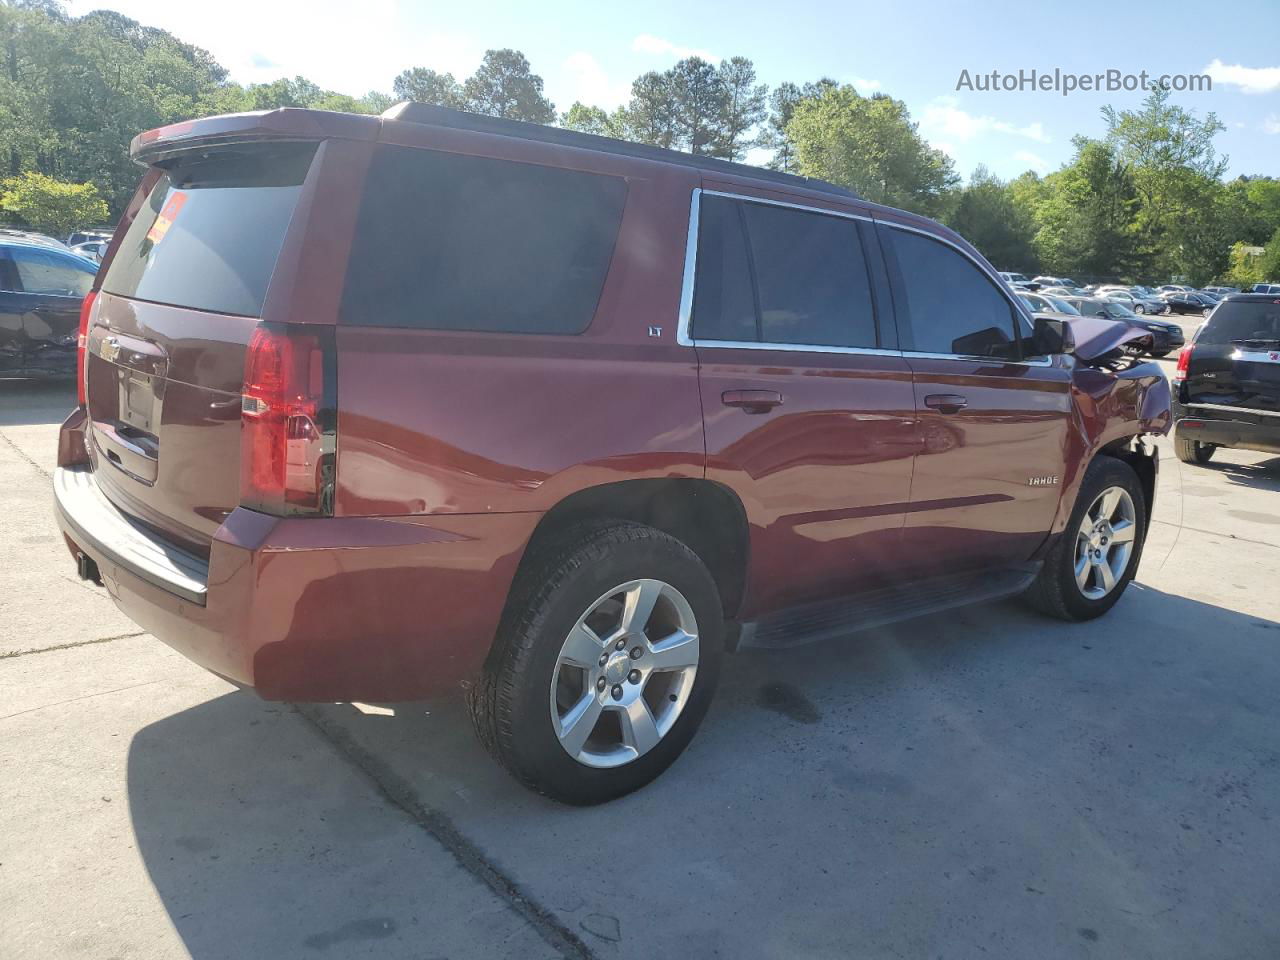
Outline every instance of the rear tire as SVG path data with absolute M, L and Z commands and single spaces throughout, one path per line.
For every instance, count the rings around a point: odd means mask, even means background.
M 1207 464 L 1211 459 L 1216 448 L 1215 446 L 1191 439 L 1185 439 L 1175 434 L 1174 443 L 1175 453 L 1178 459 L 1185 463 L 1199 465 Z
M 686 545 L 661 531 L 635 523 L 612 522 L 578 527 L 540 550 L 515 586 L 493 652 L 469 698 L 473 724 L 482 743 L 513 776 L 530 789 L 571 805 L 600 804 L 643 787 L 670 766 L 692 739 L 710 703 L 718 677 L 723 640 L 723 612 L 715 582 L 702 562 Z M 652 597 L 648 614 L 642 596 Z
M 1119 599 L 1134 576 L 1140 560 L 1147 527 L 1147 506 L 1142 486 L 1134 470 L 1123 461 L 1101 454 L 1089 464 L 1067 527 L 1047 555 L 1039 575 L 1024 595 L 1024 599 L 1039 611 L 1056 618 L 1076 622 L 1093 619 L 1106 613 Z M 1098 561 L 1091 559 L 1093 547 L 1101 554 Z M 1122 558 L 1118 552 L 1129 545 Z M 1115 506 L 1107 506 L 1112 497 Z

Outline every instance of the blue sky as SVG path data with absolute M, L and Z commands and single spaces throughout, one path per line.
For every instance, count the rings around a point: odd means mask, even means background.
M 531 2 L 412 3 L 395 0 L 315 0 L 305 3 L 222 0 L 213 16 L 208 6 L 169 0 L 71 0 L 73 15 L 106 6 L 211 50 L 241 83 L 300 73 L 329 88 L 358 95 L 370 89 L 389 90 L 393 76 L 408 65 L 448 70 L 461 78 L 473 71 L 486 47 L 515 47 L 525 52 L 559 110 L 579 99 L 611 108 L 626 98 L 631 79 L 649 69 L 663 69 L 691 52 L 717 58 L 741 54 L 754 60 L 761 82 L 806 81 L 825 75 L 904 99 L 928 140 L 950 154 L 965 177 L 980 162 L 1006 178 L 1031 168 L 1047 173 L 1070 157 L 1072 134 L 1100 135 L 1102 105 L 1136 106 L 1142 93 L 957 92 L 959 74 L 1039 69 L 1091 74 L 1112 68 L 1137 74 L 1212 73 L 1213 91 L 1175 94 L 1176 101 L 1203 114 L 1213 110 L 1228 127 L 1218 138 L 1219 149 L 1230 156 L 1230 174 L 1280 174 L 1280 5 L 1274 0 L 1241 0 L 1229 8 L 1207 8 L 1202 2 L 1124 3 L 1083 0 L 1051 7 L 1024 2 L 977 3 L 940 0 L 903 3 L 796 0 L 789 3 L 651 0 L 642 4 Z

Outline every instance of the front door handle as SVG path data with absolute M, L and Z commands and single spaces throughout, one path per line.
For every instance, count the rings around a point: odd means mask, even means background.
M 768 390 L 730 390 L 722 392 L 722 403 L 727 406 L 739 408 L 750 414 L 762 414 L 783 403 L 783 397 L 779 392 Z
M 949 394 L 935 394 L 925 396 L 924 402 L 926 406 L 945 414 L 954 414 L 967 407 L 967 398 L 961 395 Z

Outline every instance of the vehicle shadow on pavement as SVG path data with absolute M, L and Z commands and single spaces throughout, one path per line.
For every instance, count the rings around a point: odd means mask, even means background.
M 76 385 L 74 379 L 58 378 L 46 380 L 0 379 L 0 427 L 36 424 L 60 424 L 76 405 Z
M 1208 464 L 1198 465 L 1194 469 L 1215 471 L 1223 475 L 1232 484 L 1280 493 L 1280 457 L 1253 463 L 1242 464 L 1210 461 Z
M 229 944 L 296 943 L 372 915 L 409 931 L 437 892 L 414 878 L 402 831 L 412 812 L 438 832 L 444 823 L 529 897 L 604 956 L 811 956 L 956 954 L 1156 956 L 1259 955 L 1280 943 L 1280 920 L 1270 900 L 1280 883 L 1280 741 L 1280 624 L 1136 585 L 1107 618 L 1080 626 L 1047 621 L 1011 603 L 972 608 L 792 651 L 750 653 L 727 659 L 716 702 L 687 755 L 650 787 L 612 804 L 584 810 L 561 806 L 524 791 L 486 757 L 470 731 L 461 699 L 394 705 L 379 714 L 344 704 L 301 708 L 338 748 L 311 760 L 278 743 L 277 730 L 291 709 L 232 694 L 156 723 L 136 736 L 129 755 L 129 791 L 134 830 L 152 879 L 193 957 L 227 956 Z M 410 810 L 389 820 L 339 753 Z

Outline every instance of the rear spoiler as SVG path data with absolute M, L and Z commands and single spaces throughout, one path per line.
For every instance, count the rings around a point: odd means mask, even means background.
M 221 115 L 176 123 L 144 132 L 132 139 L 129 153 L 134 161 L 144 165 L 152 164 L 168 156 L 202 146 L 258 140 L 284 139 L 289 140 L 318 140 L 323 139 L 376 140 L 382 122 L 380 117 L 295 108 L 282 108 L 274 110 Z

